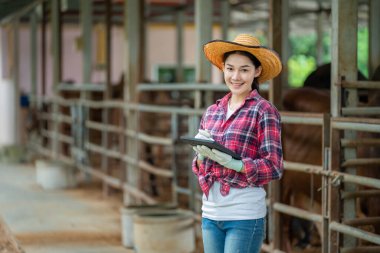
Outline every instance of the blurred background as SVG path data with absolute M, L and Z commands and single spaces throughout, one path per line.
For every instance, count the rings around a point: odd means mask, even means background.
M 205 59 L 202 49 L 206 42 L 216 39 L 232 40 L 239 33 L 248 33 L 258 37 L 263 45 L 278 52 L 284 66 L 280 76 L 260 86 L 260 94 L 272 102 L 280 111 L 283 125 L 284 175 L 282 179 L 267 186 L 268 226 L 263 252 L 380 252 L 379 230 L 380 218 L 379 195 L 380 69 L 380 1 L 376 0 L 71 0 L 0 0 L 0 136 L 1 192 L 7 192 L 0 200 L 0 214 L 9 227 L 6 238 L 28 252 L 50 252 L 54 249 L 64 252 L 84 252 L 72 245 L 84 240 L 84 249 L 92 243 L 98 252 L 123 252 L 141 249 L 142 245 L 132 246 L 126 242 L 134 232 L 138 233 L 137 238 L 146 238 L 137 232 L 126 231 L 125 215 L 137 207 L 155 207 L 169 216 L 194 225 L 183 234 L 174 232 L 173 240 L 190 242 L 175 249 L 163 248 L 161 252 L 202 252 L 200 228 L 201 195 L 196 178 L 191 171 L 193 150 L 179 141 L 180 135 L 194 136 L 197 132 L 201 115 L 207 107 L 227 93 L 222 74 Z M 90 206 L 102 211 L 103 216 L 88 216 Z M 111 245 L 113 249 L 95 245 L 96 241 Z M 62 237 L 68 238 L 60 247 L 56 243 Z M 57 214 L 60 222 L 56 223 L 53 214 Z M 19 216 L 26 219 L 21 226 Z M 144 241 L 154 243 L 154 237 Z M 145 223 L 136 219 L 137 226 Z M 29 205 L 29 210 L 19 206 Z

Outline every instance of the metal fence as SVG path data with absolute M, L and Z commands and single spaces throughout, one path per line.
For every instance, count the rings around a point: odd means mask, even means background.
M 190 165 L 193 155 L 192 149 L 178 142 L 180 135 L 194 136 L 197 131 L 200 118 L 205 109 L 201 104 L 209 104 L 218 94 L 227 91 L 224 85 L 196 84 L 139 84 L 138 92 L 144 103 L 128 104 L 121 100 L 94 100 L 90 99 L 57 97 L 51 98 L 37 98 L 38 105 L 47 105 L 45 111 L 39 114 L 39 119 L 43 125 L 40 129 L 40 140 L 34 144 L 38 151 L 45 156 L 62 161 L 68 165 L 76 167 L 83 173 L 102 181 L 106 189 L 110 187 L 124 191 L 125 202 L 148 203 L 171 202 L 193 211 L 195 216 L 199 222 L 201 194 L 191 170 Z M 343 172 L 342 168 L 370 164 L 380 164 L 379 158 L 358 158 L 342 162 L 339 156 L 341 147 L 350 147 L 360 145 L 380 145 L 379 139 L 371 138 L 352 140 L 342 139 L 339 132 L 347 129 L 380 133 L 380 120 L 371 118 L 331 118 L 328 114 L 312 113 L 281 112 L 282 124 L 301 124 L 321 127 L 322 133 L 321 155 L 323 159 L 320 166 L 289 161 L 284 162 L 284 170 L 321 176 L 321 214 L 280 202 L 281 187 L 270 187 L 268 201 L 269 239 L 262 249 L 267 252 L 281 252 L 280 245 L 283 236 L 277 226 L 283 214 L 316 222 L 321 228 L 322 252 L 328 252 L 329 245 L 336 243 L 339 232 L 380 245 L 380 236 L 357 228 L 357 225 L 379 223 L 380 217 L 375 217 L 348 221 L 342 220 L 337 216 L 341 198 L 353 198 L 361 196 L 379 196 L 380 180 Z M 356 192 L 345 192 L 341 195 L 342 185 L 349 183 L 357 184 L 371 188 L 371 190 Z M 76 93 L 80 92 L 85 86 L 74 89 L 62 85 L 60 89 Z M 359 252 L 363 247 L 341 249 L 344 252 Z M 126 128 L 128 120 L 135 120 L 135 128 Z M 346 108 L 345 113 L 363 112 L 363 109 L 355 110 Z M 60 108 L 55 115 L 50 109 L 54 104 Z M 368 250 L 377 250 L 379 246 L 371 246 Z M 373 116 L 376 108 L 367 110 Z M 134 118 L 129 118 L 130 112 L 134 112 Z M 129 142 L 136 145 L 132 151 Z M 93 90 L 94 95 L 100 90 Z

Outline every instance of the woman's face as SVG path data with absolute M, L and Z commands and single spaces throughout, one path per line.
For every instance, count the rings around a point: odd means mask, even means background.
M 224 70 L 223 68 L 225 82 L 231 91 L 232 95 L 240 97 L 244 97 L 248 96 L 251 91 L 254 78 L 258 77 L 261 73 L 261 66 L 256 68 L 251 60 L 246 56 L 238 54 L 232 54 L 228 56 L 224 63 Z

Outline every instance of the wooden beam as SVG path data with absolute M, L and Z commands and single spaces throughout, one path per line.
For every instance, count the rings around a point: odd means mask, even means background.
M 341 205 L 340 192 L 339 187 L 334 186 L 332 183 L 334 179 L 329 177 L 328 184 L 329 189 L 328 194 L 328 203 L 330 203 L 329 207 L 329 223 L 334 222 L 340 222 L 340 213 Z M 340 161 L 339 155 L 331 155 L 334 154 L 340 154 L 341 153 L 339 142 L 341 138 L 340 133 L 338 130 L 331 128 L 330 148 L 331 148 L 329 155 L 330 159 L 330 164 L 329 171 L 336 172 L 334 171 L 339 171 Z M 328 245 L 329 249 L 329 252 L 339 252 L 340 244 L 340 237 L 338 232 L 329 229 L 329 241 Z
M 358 4 L 357 0 L 332 0 L 332 48 L 331 103 L 331 112 L 333 117 L 339 117 L 342 113 L 342 107 L 355 107 L 358 103 L 358 93 L 357 89 L 345 89 L 346 94 L 342 94 L 342 89 L 334 84 L 343 81 L 357 81 L 357 42 Z M 354 199 L 344 199 L 342 209 L 344 219 L 353 219 L 356 215 L 356 204 Z M 345 160 L 356 158 L 356 148 L 343 148 L 341 150 Z M 352 247 L 356 245 L 356 239 L 348 235 L 343 235 L 343 243 L 344 247 Z M 344 130 L 344 138 L 355 139 L 357 135 L 355 131 L 349 130 Z M 352 192 L 356 191 L 356 184 L 344 184 L 344 190 L 348 192 Z M 356 176 L 356 168 L 345 168 L 345 172 Z M 335 169 L 342 170 L 341 165 Z M 336 157 L 341 157 L 338 152 Z M 335 202 L 329 202 L 334 206 Z M 340 231 L 332 231 L 334 234 Z M 339 164 L 343 164 L 340 160 Z M 334 222 L 340 222 L 338 220 Z
M 376 68 L 380 66 L 380 42 L 379 44 L 380 36 L 380 15 L 378 15 L 378 13 L 380 9 L 380 1 L 378 0 L 370 0 L 369 3 L 369 33 L 368 31 L 369 37 L 369 77 L 371 78 L 373 75 Z
M 125 39 L 125 54 L 126 61 L 124 73 L 125 73 L 124 84 L 124 99 L 126 103 L 138 103 L 137 86 L 141 77 L 141 52 L 143 48 L 141 45 L 142 43 L 142 33 L 145 31 L 141 31 L 142 14 L 141 9 L 141 1 L 137 0 L 126 0 L 124 5 L 125 11 L 124 17 Z M 127 130 L 132 131 L 137 131 L 138 127 L 138 111 L 131 109 L 126 109 L 125 112 Z M 126 176 L 128 181 L 128 184 L 134 188 L 138 188 L 140 174 L 136 165 L 128 164 Z M 133 137 L 131 138 L 127 138 L 126 143 L 126 151 L 136 162 L 138 159 L 139 146 L 137 137 Z M 128 192 L 124 192 L 124 198 L 125 204 L 135 204 L 136 200 Z
M 230 18 L 231 6 L 229 1 L 227 0 L 222 0 L 221 3 L 221 14 L 220 16 L 221 20 L 220 20 L 222 31 L 222 39 L 224 40 L 228 40 L 228 34 L 230 22 Z
M 357 8 L 357 0 L 332 0 L 332 47 L 331 51 L 332 55 L 331 84 L 331 113 L 333 117 L 340 116 L 341 112 L 342 102 L 341 88 L 334 84 L 338 84 L 342 81 L 356 81 L 357 77 Z M 352 107 L 356 102 L 357 98 L 355 91 L 349 89 L 349 96 L 347 101 L 348 101 Z
M 14 100 L 14 114 L 15 118 L 14 119 L 15 139 L 15 143 L 17 144 L 21 144 L 21 134 L 22 128 L 20 124 L 21 111 L 19 99 L 20 99 L 20 70 L 19 68 L 20 56 L 19 52 L 20 48 L 20 41 L 19 43 L 20 37 L 20 32 L 19 27 L 20 29 L 20 24 L 18 19 L 14 19 L 12 22 L 13 30 L 13 44 L 14 42 L 13 49 L 13 60 L 14 58 L 12 73 L 13 80 Z
M 61 34 L 60 11 L 60 6 L 61 0 L 51 0 L 51 20 L 52 42 L 53 74 L 53 88 L 52 93 L 57 96 L 57 87 L 61 80 L 61 76 L 62 72 L 61 67 L 62 67 L 61 62 Z M 53 158 L 56 159 L 61 150 L 61 148 L 58 139 L 52 139 L 51 146 L 53 153 Z M 53 132 L 58 133 L 60 129 L 60 125 L 58 121 L 53 121 Z M 55 103 L 53 103 L 53 114 L 57 114 L 59 110 L 59 106 Z
M 279 54 L 283 65 L 283 69 L 280 75 L 274 79 L 270 81 L 269 99 L 280 111 L 282 106 L 282 87 L 287 85 L 287 59 L 288 57 L 286 52 L 289 45 L 287 41 L 288 41 L 287 34 L 289 22 L 288 19 L 288 0 L 270 0 L 270 17 L 269 22 L 270 26 L 269 39 L 269 46 Z
M 111 98 L 112 74 L 111 41 L 112 43 L 112 25 L 111 21 L 112 13 L 112 0 L 106 0 L 105 5 L 106 5 L 105 12 L 106 17 L 105 20 L 106 34 L 105 38 L 106 42 L 105 44 L 106 60 L 106 70 L 105 68 L 106 76 L 106 86 L 103 95 L 103 100 L 107 101 Z M 101 164 L 101 168 L 103 172 L 108 176 L 110 172 L 109 161 L 108 156 L 102 155 Z M 108 149 L 109 143 L 109 135 L 108 131 L 102 130 L 101 134 L 101 138 L 102 146 Z M 110 112 L 108 108 L 102 108 L 102 124 L 109 124 L 109 114 Z M 103 194 L 107 197 L 110 193 L 110 189 L 109 185 L 103 182 Z
M 286 58 L 284 52 L 284 48 L 287 47 L 285 41 L 287 40 L 286 33 L 288 25 L 287 13 L 288 9 L 288 0 L 271 0 L 269 3 L 270 14 L 269 23 L 270 30 L 269 35 L 269 46 L 279 54 L 283 63 L 283 71 L 280 76 L 270 81 L 269 99 L 280 111 L 282 106 L 282 89 L 286 76 L 286 63 L 282 57 Z M 274 209 L 273 204 L 280 201 L 280 194 L 281 182 L 277 181 L 272 181 L 269 185 L 268 197 L 270 201 L 269 210 L 269 240 L 272 244 L 274 250 L 280 250 L 282 243 L 282 232 L 283 232 L 281 223 L 281 216 L 279 212 Z
M 183 62 L 184 48 L 184 38 L 185 18 L 185 10 L 183 9 L 179 9 L 176 13 L 176 51 L 177 57 L 176 78 L 176 82 L 179 83 L 184 81 L 184 66 Z
M 30 14 L 30 49 L 31 47 L 30 54 L 30 58 L 31 74 L 30 79 L 31 77 L 30 83 L 31 81 L 31 94 L 33 106 L 35 109 L 36 105 L 36 101 L 35 99 L 37 95 L 37 73 L 38 59 L 37 54 L 38 50 L 37 37 L 37 17 L 36 10 L 33 10 Z
M 85 0 L 81 0 L 80 5 L 80 18 L 82 34 L 81 33 L 82 47 L 82 73 L 83 83 L 91 83 L 92 63 L 92 1 Z M 85 93 L 81 93 L 81 97 L 85 99 Z
M 196 82 L 211 82 L 211 64 L 209 63 L 204 55 L 203 49 L 203 45 L 212 39 L 212 26 L 213 0 L 195 0 L 195 16 L 196 38 L 196 60 L 195 64 L 196 68 L 195 70 L 196 74 Z

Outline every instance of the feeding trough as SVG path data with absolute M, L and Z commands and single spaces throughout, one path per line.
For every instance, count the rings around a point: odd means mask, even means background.
M 36 179 L 37 183 L 41 185 L 43 189 L 58 189 L 74 187 L 76 185 L 75 172 L 73 168 L 65 166 L 63 164 L 50 161 L 46 160 L 38 160 L 35 162 L 36 172 Z
M 133 218 L 135 215 L 141 214 L 145 212 L 153 213 L 156 212 L 161 212 L 165 210 L 174 210 L 176 207 L 176 205 L 170 204 L 158 204 L 154 205 L 132 205 L 126 206 L 121 208 L 122 235 L 122 245 L 128 248 L 132 248 L 134 247 Z
M 191 253 L 195 251 L 195 241 L 194 218 L 192 212 L 183 210 L 175 209 L 177 210 L 163 210 L 159 212 L 145 212 L 135 215 L 133 220 L 134 224 L 134 231 L 135 249 L 137 253 Z

